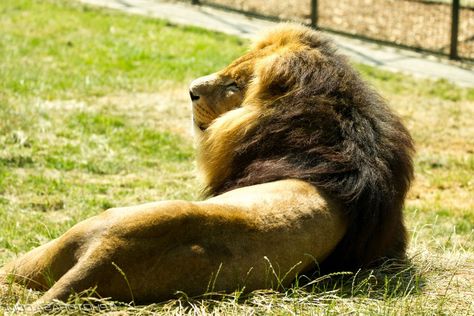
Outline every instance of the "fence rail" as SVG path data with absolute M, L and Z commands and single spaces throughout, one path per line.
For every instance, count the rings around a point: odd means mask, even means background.
M 191 0 L 191 3 L 221 8 L 246 14 L 252 16 L 274 20 L 289 20 L 296 21 L 311 25 L 316 28 L 350 36 L 415 50 L 444 55 L 452 59 L 474 61 L 474 0 L 337 0 L 295 0 L 291 1 L 229 0 Z

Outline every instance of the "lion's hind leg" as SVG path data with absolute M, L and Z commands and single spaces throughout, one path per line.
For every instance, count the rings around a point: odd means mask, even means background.
M 4 284 L 13 282 L 22 284 L 29 288 L 43 291 L 49 289 L 55 281 L 62 277 L 67 271 L 73 267 L 76 262 L 76 254 L 78 245 L 64 238 L 60 238 L 51 241 L 30 251 L 7 264 L 0 270 L 0 282 Z
M 23 284 L 27 287 L 37 290 L 48 290 L 58 280 L 77 264 L 79 259 L 89 247 L 91 242 L 97 234 L 101 232 L 104 225 L 103 219 L 99 216 L 96 216 L 79 223 L 65 233 L 60 237 L 49 242 L 32 250 L 10 262 L 0 269 L 0 283 L 4 283 L 13 282 Z
M 49 290 L 45 292 L 41 298 L 34 302 L 35 305 L 40 305 L 49 302 L 53 300 L 58 300 L 67 301 L 67 300 L 71 294 L 75 293 L 75 289 L 86 289 L 93 288 L 94 284 L 93 273 L 90 272 L 93 271 L 87 262 L 88 260 L 84 258 L 86 260 L 81 260 L 58 280 Z
M 34 249 L 12 261 L 3 267 L 0 271 L 0 281 L 4 283 L 9 283 L 11 282 L 23 284 L 27 287 L 38 290 L 46 290 L 49 284 L 49 280 L 51 276 L 49 265 L 48 254 L 52 252 L 50 249 L 55 247 L 55 241 L 51 241 L 51 242 Z

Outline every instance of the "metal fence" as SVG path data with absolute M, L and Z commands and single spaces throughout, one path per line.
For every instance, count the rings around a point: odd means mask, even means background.
M 474 0 L 336 0 L 293 0 L 289 1 L 275 0 L 190 0 L 194 4 L 199 4 L 222 8 L 264 18 L 275 20 L 289 20 L 301 22 L 325 30 L 416 50 L 445 55 L 453 59 L 474 60 Z

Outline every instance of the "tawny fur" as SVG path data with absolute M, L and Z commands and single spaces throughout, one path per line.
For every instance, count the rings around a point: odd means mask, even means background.
M 193 114 L 198 150 L 198 162 L 209 198 L 201 202 L 167 201 L 111 210 L 76 225 L 59 238 L 24 255 L 3 267 L 0 275 L 12 277 L 30 287 L 47 290 L 38 303 L 59 299 L 65 300 L 71 293 L 95 288 L 98 295 L 124 301 L 151 302 L 172 298 L 178 290 L 196 296 L 207 291 L 231 291 L 244 288 L 248 290 L 286 286 L 298 276 L 320 267 L 326 271 L 367 267 L 387 258 L 404 259 L 406 245 L 406 236 L 402 214 L 403 201 L 413 174 L 412 159 L 413 147 L 410 135 L 380 96 L 370 89 L 324 37 L 317 32 L 299 25 L 283 24 L 256 41 L 249 52 L 218 73 L 196 80 L 190 87 L 193 104 Z

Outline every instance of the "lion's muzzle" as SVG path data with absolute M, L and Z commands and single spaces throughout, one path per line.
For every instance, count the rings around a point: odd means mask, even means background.
M 189 90 L 190 96 L 192 103 L 193 120 L 195 125 L 201 130 L 205 130 L 209 125 L 218 115 L 215 110 L 213 105 L 215 102 L 214 97 L 215 99 L 216 87 L 219 86 L 219 76 L 215 74 L 211 74 L 194 80 L 190 85 Z
M 220 73 L 217 73 L 199 78 L 195 80 L 190 84 L 189 91 L 192 103 L 193 121 L 195 126 L 201 131 L 206 130 L 213 122 L 216 119 L 223 114 L 240 106 L 244 96 L 244 91 L 231 76 Z

